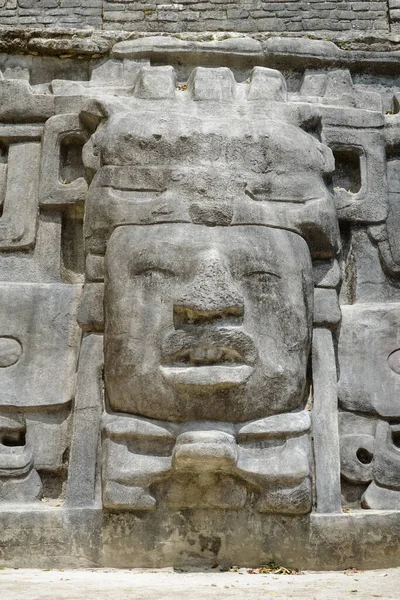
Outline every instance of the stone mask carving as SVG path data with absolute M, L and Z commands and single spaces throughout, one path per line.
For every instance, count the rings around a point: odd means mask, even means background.
M 311 505 L 309 416 L 304 413 L 309 387 L 307 377 L 313 317 L 313 278 L 311 257 L 334 257 L 337 247 L 337 228 L 333 203 L 325 181 L 334 164 L 329 149 L 298 126 L 315 118 L 305 107 L 283 108 L 272 101 L 261 116 L 252 103 L 257 97 L 257 76 L 251 94 L 233 105 L 231 73 L 224 69 L 211 70 L 197 69 L 189 88 L 189 99 L 155 98 L 144 67 L 138 95 L 126 106 L 115 102 L 89 103 L 80 116 L 88 128 L 97 127 L 83 150 L 87 166 L 96 172 L 89 189 L 85 225 L 88 270 L 104 259 L 104 285 L 94 281 L 86 286 L 86 303 L 104 294 L 104 317 L 82 313 L 90 327 L 104 328 L 104 373 L 107 411 L 103 432 L 103 503 L 110 508 L 154 509 L 157 500 L 178 507 L 241 507 L 256 493 L 258 511 L 308 513 Z M 171 77 L 168 68 L 158 68 L 160 78 Z
M 12 548 L 3 559 L 17 555 L 52 568 L 53 552 L 64 562 L 122 566 L 201 563 L 227 565 L 274 561 L 301 567 L 395 564 L 400 503 L 399 310 L 400 102 L 389 75 L 397 57 L 342 49 L 329 42 L 272 38 L 205 42 L 147 37 L 114 44 L 109 59 L 69 60 L 38 56 L 3 57 L 0 62 L 0 294 L 0 490 L 1 548 Z M 373 532 L 374 544 L 359 543 L 367 526 Z M 286 74 L 263 67 L 265 63 L 278 65 Z M 233 68 L 203 68 L 195 65 L 229 65 Z M 345 61 L 351 70 L 334 67 Z
M 105 300 L 105 381 L 110 405 L 113 410 L 159 419 L 175 421 L 204 420 L 245 421 L 295 409 L 304 402 L 312 309 L 312 281 L 311 262 L 304 242 L 297 234 L 258 226 L 214 227 L 176 223 L 146 226 L 127 226 L 117 228 L 109 241 L 106 257 Z

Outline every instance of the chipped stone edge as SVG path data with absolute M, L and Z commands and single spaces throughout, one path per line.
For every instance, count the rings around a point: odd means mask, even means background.
M 266 63 L 272 59 L 276 58 L 284 61 L 285 56 L 296 57 L 300 61 L 305 59 L 319 65 L 334 66 L 357 63 L 361 68 L 363 64 L 390 65 L 400 62 L 400 34 L 394 34 L 335 34 L 331 32 L 274 33 L 270 32 L 247 34 L 232 32 L 194 32 L 177 34 L 94 30 L 19 28 L 0 28 L 0 53 L 51 56 L 63 58 L 92 59 L 116 55 L 119 49 L 114 47 L 120 43 L 127 44 L 132 41 L 135 51 L 126 52 L 126 57 L 158 58 L 161 54 L 164 58 L 181 56 L 195 58 L 203 58 L 223 55 L 232 57 L 255 58 Z

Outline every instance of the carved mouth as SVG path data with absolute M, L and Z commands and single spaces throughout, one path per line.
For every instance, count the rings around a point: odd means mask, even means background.
M 210 329 L 205 327 L 188 330 L 180 330 L 174 331 L 167 335 L 162 346 L 163 365 L 180 366 L 188 365 L 201 367 L 207 365 L 223 365 L 230 366 L 234 364 L 250 365 L 254 364 L 257 358 L 257 352 L 253 340 L 242 331 L 233 328 L 221 327 Z
M 234 364 L 245 364 L 244 357 L 236 350 L 228 347 L 210 346 L 198 346 L 182 350 L 181 351 L 169 356 L 168 361 L 171 365 L 182 367 L 186 365 L 191 366 L 231 365 Z
M 178 385 L 191 386 L 214 387 L 227 388 L 242 385 L 247 381 L 254 371 L 253 367 L 246 365 L 229 366 L 223 365 L 217 365 L 215 366 L 162 367 L 161 365 L 160 369 L 163 376 L 168 382 Z
M 254 364 L 257 358 L 257 353 L 252 339 L 242 331 L 230 328 L 217 328 L 213 330 L 204 328 L 204 330 L 188 331 L 179 330 L 170 333 L 163 342 L 163 363 L 160 368 L 163 376 L 167 381 L 176 385 L 185 385 L 230 387 L 244 384 L 254 371 Z

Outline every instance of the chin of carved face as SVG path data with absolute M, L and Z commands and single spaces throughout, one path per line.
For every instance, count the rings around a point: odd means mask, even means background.
M 108 245 L 106 259 L 105 320 L 105 378 L 107 395 L 112 409 L 158 419 L 179 421 L 199 420 L 244 421 L 294 409 L 302 403 L 305 390 L 312 315 L 312 280 L 310 256 L 305 242 L 295 233 L 258 226 L 211 227 L 189 224 L 164 224 L 144 226 L 124 226 L 115 230 Z

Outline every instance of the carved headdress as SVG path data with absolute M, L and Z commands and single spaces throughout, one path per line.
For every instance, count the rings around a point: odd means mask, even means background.
M 195 223 L 210 226 L 256 225 L 283 229 L 297 233 L 305 239 L 314 259 L 332 259 L 337 253 L 340 245 L 336 213 L 328 181 L 335 166 L 331 150 L 318 140 L 320 121 L 319 109 L 308 104 L 287 102 L 286 82 L 278 71 L 256 66 L 247 82 L 238 84 L 228 68 L 209 69 L 198 67 L 194 69 L 186 86 L 176 86 L 173 67 L 143 67 L 139 75 L 132 96 L 125 99 L 105 97 L 90 101 L 81 113 L 81 122 L 92 135 L 84 149 L 84 162 L 93 175 L 86 204 L 85 229 L 87 259 L 91 264 L 104 254 L 110 234 L 117 226 L 169 223 Z

